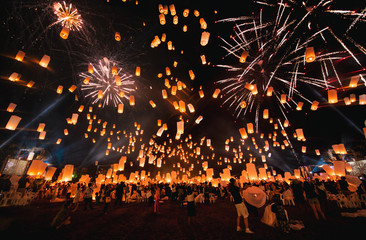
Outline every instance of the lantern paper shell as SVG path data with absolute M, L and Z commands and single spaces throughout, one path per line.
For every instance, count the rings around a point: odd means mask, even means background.
M 63 86 L 59 85 L 56 91 L 58 95 L 59 94 L 62 94 L 63 90 Z
M 42 131 L 44 132 L 40 132 L 39 136 L 39 140 L 44 140 L 46 135 L 46 131 Z
M 366 103 L 366 94 L 363 94 L 359 96 L 359 104 L 361 105 L 365 105 Z
M 74 170 L 74 166 L 70 164 L 69 164 L 65 165 L 65 166 L 62 171 L 62 181 L 66 182 L 67 181 L 71 181 L 72 179 L 73 172 Z
M 248 176 L 249 180 L 257 180 L 258 178 L 257 171 L 254 163 L 247 163 L 246 165 L 246 169 Z
M 359 77 L 357 74 L 356 76 L 352 76 L 350 80 L 349 87 L 352 88 L 353 88 L 357 87 L 359 79 Z
M 183 16 L 186 17 L 188 17 L 189 13 L 189 9 L 185 9 L 183 12 Z
M 92 74 L 94 73 L 94 69 L 92 64 L 89 64 L 88 67 L 88 71 L 91 75 Z
M 41 123 L 38 125 L 37 132 L 43 132 L 45 127 L 45 123 Z
M 14 112 L 15 109 L 17 105 L 18 104 L 10 103 L 7 109 L 8 112 Z
M 286 103 L 287 97 L 287 95 L 285 94 L 281 94 L 280 102 L 283 104 Z
M 63 28 L 60 33 L 60 37 L 64 39 L 67 39 L 69 35 L 70 30 L 68 29 L 70 28 L 64 27 Z
M 345 176 L 345 162 L 343 161 L 333 161 L 334 170 L 334 174 L 337 176 Z
M 115 39 L 116 41 L 120 41 L 121 40 L 121 36 L 119 32 L 116 32 L 115 35 Z
M 45 174 L 44 178 L 47 182 L 48 181 L 52 180 L 54 174 L 57 168 L 55 167 L 48 167 Z
M 210 34 L 209 32 L 204 31 L 203 33 L 202 31 L 201 38 L 200 44 L 203 46 L 206 46 L 207 45 L 209 40 Z
M 77 87 L 76 85 L 73 85 L 68 89 L 71 93 L 75 91 Z M 99 95 L 99 93 L 97 94 Z M 99 97 L 100 96 L 98 96 L 98 97 Z
M 329 90 L 328 91 L 328 102 L 332 104 L 335 103 L 339 102 L 338 101 L 337 90 L 333 89 Z
M 31 176 L 40 177 L 42 176 L 47 166 L 48 165 L 41 160 L 32 160 L 32 162 L 29 168 L 28 169 L 27 174 Z
M 9 120 L 5 128 L 9 130 L 15 130 L 17 127 L 19 123 L 22 118 L 15 115 L 12 115 Z
M 47 68 L 48 65 L 50 61 L 50 56 L 46 55 L 44 55 L 41 60 L 40 59 L 39 65 L 45 68 Z
M 165 15 L 162 13 L 159 15 L 159 21 L 161 25 L 165 25 L 166 23 Z
M 247 55 L 248 57 L 248 52 L 245 50 L 244 49 L 239 59 L 240 64 L 241 63 L 245 63 L 246 61 Z
M 23 61 L 23 60 L 25 56 L 25 52 L 24 52 L 20 50 L 19 50 L 15 58 L 17 61 Z
M 15 72 L 13 72 L 9 77 L 8 79 L 11 81 L 19 81 L 21 76 L 21 75 Z
M 305 61 L 308 63 L 315 61 L 315 55 L 314 48 L 312 47 L 307 47 L 305 53 Z
M 215 89 L 215 90 L 212 96 L 213 98 L 217 98 L 221 90 L 219 89 Z
M 311 106 L 311 110 L 314 111 L 318 109 L 319 102 L 317 101 L 313 101 L 312 105 Z

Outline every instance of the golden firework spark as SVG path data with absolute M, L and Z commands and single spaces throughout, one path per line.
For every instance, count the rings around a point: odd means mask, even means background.
M 74 6 L 74 9 L 71 3 L 68 6 L 65 2 L 61 3 L 57 2 L 55 3 L 54 4 L 54 12 L 57 17 L 57 22 L 56 20 L 55 24 L 61 23 L 63 27 L 66 27 L 71 30 L 75 30 L 79 31 L 82 27 L 83 23 L 81 16 L 78 12 L 78 11 Z

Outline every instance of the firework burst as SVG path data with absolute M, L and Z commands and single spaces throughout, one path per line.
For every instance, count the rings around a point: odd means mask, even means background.
M 325 27 L 310 31 L 306 20 L 314 8 L 308 11 L 301 17 L 295 17 L 292 9 L 282 2 L 275 5 L 274 17 L 265 15 L 263 9 L 256 15 L 225 19 L 218 22 L 231 22 L 235 24 L 234 34 L 229 40 L 221 39 L 225 43 L 221 46 L 228 52 L 225 57 L 232 56 L 238 59 L 239 64 L 229 65 L 216 65 L 220 67 L 226 68 L 228 72 L 232 72 L 234 76 L 217 81 L 221 87 L 225 96 L 224 104 L 228 104 L 230 108 L 234 108 L 237 117 L 248 112 L 254 111 L 258 128 L 259 111 L 276 105 L 286 119 L 286 110 L 298 104 L 295 100 L 313 103 L 297 86 L 306 85 L 311 88 L 324 89 L 336 88 L 343 85 L 336 66 L 345 56 L 350 56 L 361 66 L 359 61 L 349 49 L 333 32 L 329 27 Z M 328 37 L 339 43 L 341 47 L 337 49 L 323 48 L 327 45 Z M 319 70 L 314 74 L 308 69 L 315 68 Z M 314 44 L 317 51 L 314 51 Z M 319 46 L 323 46 L 320 50 Z
M 85 96 L 87 98 L 91 99 L 91 103 L 95 104 L 99 102 L 102 103 L 102 106 L 112 105 L 116 107 L 122 102 L 123 98 L 129 99 L 129 95 L 135 91 L 134 80 L 132 79 L 132 75 L 123 72 L 122 69 L 117 62 L 112 61 L 105 57 L 96 63 L 98 64 L 92 65 L 90 63 L 88 73 L 81 73 L 80 75 L 83 79 L 83 83 L 81 89 Z
M 53 5 L 54 9 L 54 13 L 57 17 L 57 21 L 53 24 L 57 24 L 61 23 L 62 26 L 74 31 L 78 31 L 82 28 L 83 22 L 81 16 L 78 12 L 78 10 L 74 7 L 73 7 L 71 3 L 68 6 L 65 2 L 61 3 L 57 2 Z

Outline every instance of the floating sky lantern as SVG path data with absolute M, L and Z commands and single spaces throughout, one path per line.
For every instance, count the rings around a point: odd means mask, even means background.
M 213 98 L 217 98 L 221 90 L 219 89 L 215 89 L 215 90 L 212 96 Z
M 244 49 L 239 59 L 240 64 L 241 63 L 245 63 L 246 61 L 247 55 L 248 57 L 248 52 L 245 50 Z
M 16 108 L 17 104 L 11 103 L 8 105 L 7 111 L 10 112 L 14 112 L 15 108 Z
M 12 115 L 9 120 L 5 128 L 9 130 L 15 130 L 17 127 L 19 123 L 22 118 L 15 115 Z
M 328 91 L 328 102 L 332 104 L 335 103 L 339 102 L 338 101 L 337 90 L 333 89 L 329 90 Z
M 46 55 L 44 55 L 41 60 L 40 59 L 39 65 L 45 68 L 47 68 L 48 65 L 50 61 L 50 56 Z
M 210 34 L 209 32 L 204 31 L 203 33 L 202 31 L 201 38 L 200 44 L 203 46 L 206 46 L 207 45 L 209 40 Z
M 60 33 L 60 37 L 64 39 L 67 39 L 69 35 L 70 29 L 67 27 L 63 27 Z
M 24 52 L 20 50 L 17 52 L 17 54 L 15 58 L 16 60 L 22 62 L 25 56 L 25 52 Z
M 318 109 L 319 102 L 317 101 L 313 101 L 312 105 L 311 106 L 311 110 L 314 111 Z
M 119 32 L 116 32 L 115 35 L 115 39 L 116 41 L 120 41 L 121 40 L 121 36 Z
M 307 47 L 305 53 L 305 61 L 308 63 L 315 61 L 315 55 L 314 48 L 312 47 Z

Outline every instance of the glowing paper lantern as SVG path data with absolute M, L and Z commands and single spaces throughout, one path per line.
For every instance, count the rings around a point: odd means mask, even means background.
M 68 165 L 65 165 L 62 171 L 62 181 L 71 181 L 72 179 L 74 168 L 74 166 L 70 164 L 66 164 Z
M 254 163 L 246 163 L 246 172 L 247 170 L 249 180 L 256 180 L 258 179 L 257 172 L 256 168 Z
M 59 138 L 56 142 L 56 144 L 60 144 L 62 140 L 62 139 Z
M 115 39 L 116 41 L 120 41 L 121 40 L 121 36 L 119 32 L 116 32 L 115 35 Z
M 77 87 L 76 85 L 73 85 L 68 89 L 71 93 L 74 92 Z M 99 93 L 97 94 L 99 95 Z M 98 97 L 99 97 L 100 96 L 98 96 Z
M 98 98 L 101 99 L 103 98 L 103 92 L 104 91 L 100 90 L 98 92 Z
M 350 81 L 349 86 L 350 88 L 354 88 L 357 87 L 359 79 L 359 77 L 357 74 L 356 76 L 352 76 Z
M 247 127 L 248 134 L 250 134 L 254 133 L 254 130 L 253 123 L 249 123 L 248 122 Z
M 268 87 L 266 95 L 268 96 L 272 96 L 273 91 L 273 87 L 269 86 L 271 87 Z
M 297 111 L 301 111 L 303 106 L 303 102 L 298 102 L 296 109 Z
M 94 73 L 94 69 L 92 64 L 89 64 L 88 67 L 88 71 L 91 75 L 92 74 Z
M 200 21 L 201 30 L 202 29 L 207 29 L 207 24 L 204 19 L 205 18 L 200 18 L 199 22 Z
M 39 140 L 44 140 L 46 135 L 46 131 L 42 131 L 44 132 L 40 132 L 39 136 Z
M 199 94 L 200 98 L 204 98 L 204 94 L 203 90 L 199 90 Z
M 69 35 L 70 29 L 66 27 L 63 27 L 60 33 L 60 37 L 64 39 L 67 39 Z
M 169 5 L 169 9 L 171 13 L 172 16 L 175 16 L 176 15 L 176 11 L 175 6 L 176 5 L 173 4 Z
M 159 21 L 161 25 L 165 25 L 166 21 L 165 16 L 162 12 L 160 15 L 159 13 Z
M 37 132 L 43 132 L 45 127 L 45 123 L 39 123 L 37 130 Z
M 241 101 L 240 103 L 240 107 L 243 108 L 247 107 L 246 106 L 246 102 L 245 101 Z
M 205 31 L 203 32 L 202 32 L 200 44 L 203 46 L 206 46 L 207 45 L 209 40 L 210 34 L 210 33 Z
M 356 102 L 356 95 L 354 94 L 350 94 L 350 99 L 352 103 Z
M 203 117 L 201 116 L 200 116 L 196 119 L 195 123 L 196 121 L 196 124 L 198 124 L 202 121 Z
M 318 109 L 319 102 L 317 101 L 313 101 L 313 102 L 311 106 L 311 110 L 315 111 L 316 110 Z
M 45 174 L 44 179 L 47 181 L 51 181 L 55 172 L 57 169 L 56 167 L 48 167 Z
M 10 103 L 7 109 L 8 112 L 14 112 L 15 109 L 17 105 L 18 104 Z
M 44 55 L 41 60 L 40 59 L 39 65 L 45 68 L 47 68 L 48 65 L 50 61 L 50 56 L 46 55 Z
M 303 130 L 301 129 L 297 129 L 295 130 L 296 132 L 297 140 L 301 141 L 301 140 L 305 139 L 303 132 Z
M 39 177 L 42 176 L 47 166 L 48 165 L 41 160 L 33 160 L 29 168 L 28 169 L 27 174 L 31 176 Z
M 240 64 L 241 63 L 245 63 L 246 61 L 247 55 L 248 57 L 248 52 L 245 50 L 244 49 L 239 59 Z
M 333 89 L 329 90 L 328 91 L 328 102 L 332 104 L 335 103 L 339 102 L 338 101 L 337 90 Z
M 140 76 L 141 72 L 141 70 L 139 66 L 137 66 L 136 69 L 135 75 L 138 76 Z
M 29 88 L 32 88 L 35 83 L 34 81 L 29 81 L 26 86 Z
M 259 174 L 259 179 L 264 180 L 268 179 L 267 173 L 265 168 L 258 168 Z
M 195 109 L 193 105 L 192 104 L 188 104 L 188 108 L 190 112 L 191 113 L 195 112 Z
M 307 47 L 305 53 L 305 61 L 308 63 L 315 61 L 315 56 L 316 58 L 315 54 L 314 49 L 313 47 Z
M 344 99 L 345 105 L 350 105 L 351 103 L 351 101 L 349 97 L 345 97 Z
M 8 79 L 11 81 L 19 81 L 21 76 L 21 75 L 15 72 L 13 72 L 9 77 Z
M 281 94 L 280 103 L 284 104 L 285 102 L 286 104 L 287 96 L 286 94 Z
M 15 130 L 17 127 L 19 123 L 22 118 L 19 117 L 15 115 L 12 115 L 9 120 L 5 128 L 9 130 Z
M 189 9 L 185 9 L 183 12 L 183 16 L 186 17 L 188 17 L 189 13 Z
M 133 95 L 130 95 L 130 96 L 129 100 L 130 106 L 134 106 L 135 104 L 135 99 Z
M 366 94 L 363 94 L 359 96 L 359 104 L 361 105 L 365 105 L 366 103 Z
M 217 98 L 221 90 L 219 89 L 215 89 L 215 90 L 212 96 L 213 98 Z
M 118 104 L 118 113 L 123 113 L 124 105 L 125 104 L 122 103 Z
M 155 109 L 156 105 L 151 99 L 149 102 L 153 109 L 154 107 Z
M 206 63 L 206 59 L 205 55 L 200 55 L 201 61 L 204 66 L 207 62 Z
M 263 119 L 268 119 L 269 117 L 269 110 L 268 109 L 264 109 L 263 112 Z
M 163 99 L 167 99 L 168 98 L 167 91 L 164 89 L 162 89 L 162 95 Z
M 343 161 L 333 161 L 334 170 L 334 174 L 337 176 L 345 176 L 345 162 Z
M 289 120 L 286 119 L 284 122 L 284 126 L 285 128 L 289 126 Z
M 240 128 L 239 131 L 242 139 L 247 139 L 248 137 L 247 133 L 245 128 Z
M 195 78 L 195 73 L 194 75 L 193 70 L 189 70 L 189 75 L 191 80 L 194 80 Z
M 19 50 L 15 58 L 17 61 L 23 61 L 23 60 L 25 56 L 25 52 L 24 52 L 20 50 Z
M 317 154 L 319 156 L 320 155 L 320 151 L 317 149 L 315 149 L 316 156 Z

